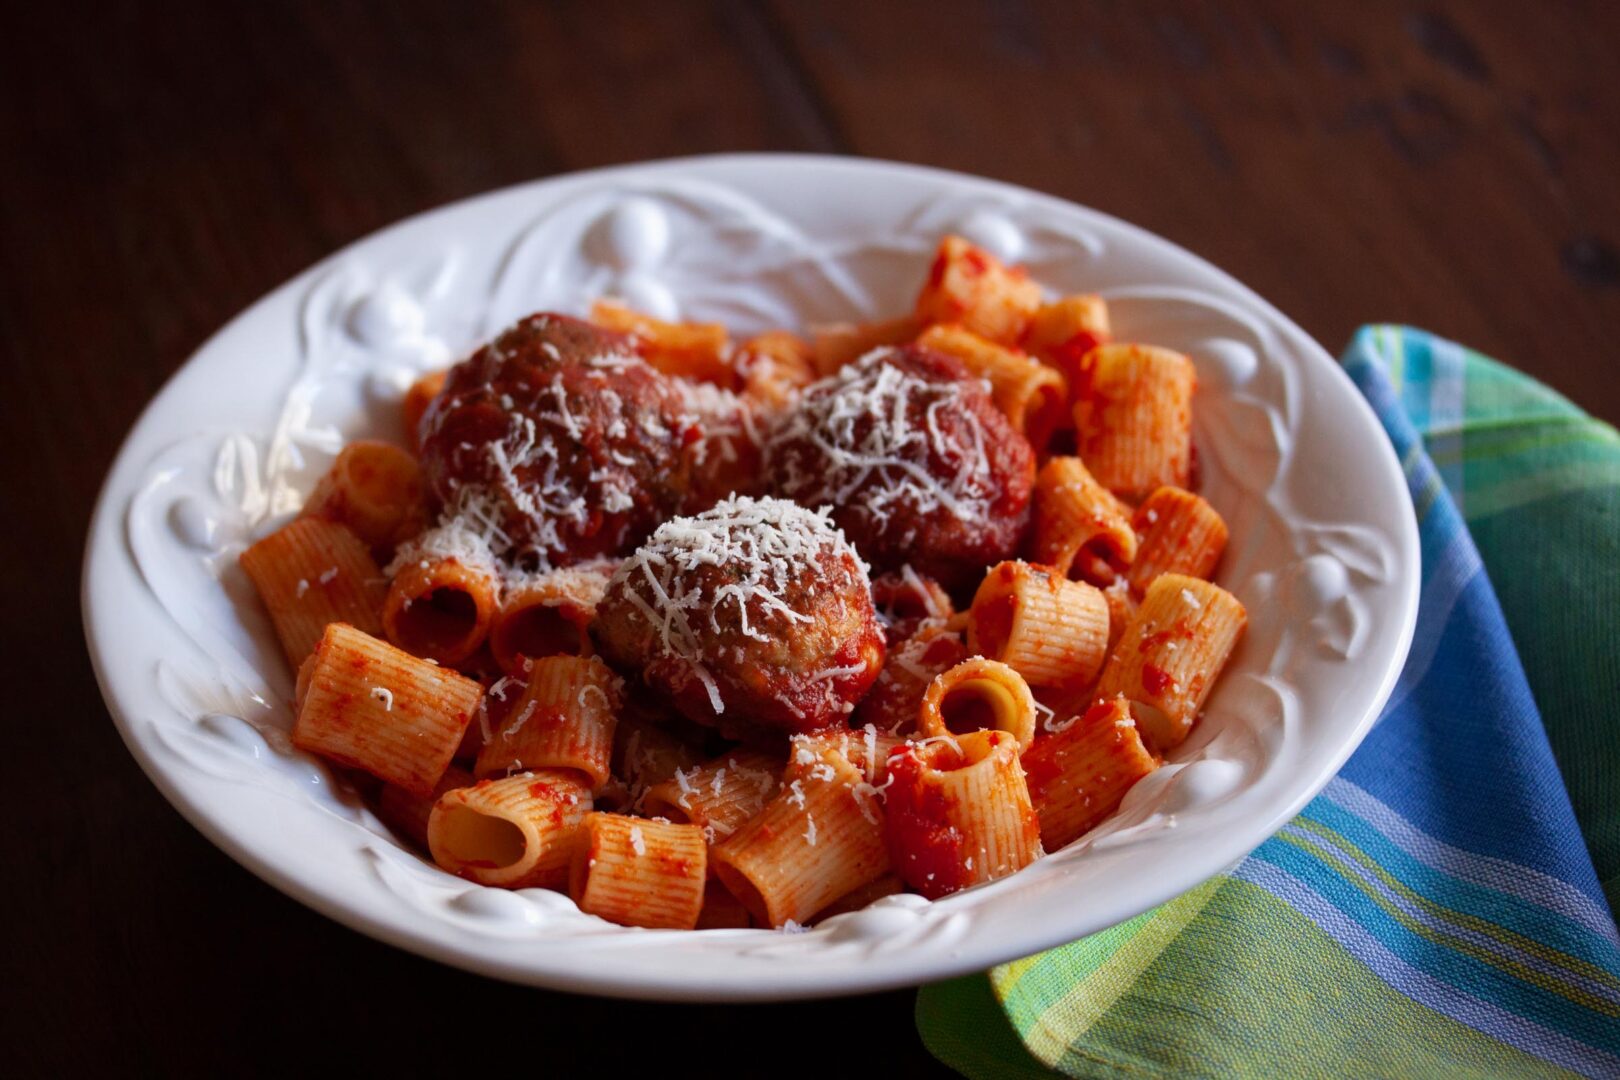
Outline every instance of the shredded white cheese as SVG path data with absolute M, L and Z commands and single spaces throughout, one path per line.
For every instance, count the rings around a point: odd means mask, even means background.
M 789 603 L 806 563 L 816 559 L 841 572 L 844 580 L 834 586 L 863 584 L 869 570 L 828 517 L 828 510 L 811 511 L 783 499 L 732 496 L 702 514 L 668 520 L 616 570 L 607 588 L 615 595 L 623 595 L 657 634 L 657 647 L 662 655 L 679 659 L 706 690 L 712 709 L 722 715 L 726 705 L 711 671 L 697 620 L 706 620 L 709 631 L 721 632 L 720 616 L 728 609 L 735 610 L 737 626 L 746 637 L 763 642 L 771 642 L 814 622 L 813 615 Z M 816 674 L 829 680 L 864 670 L 864 664 L 850 668 L 831 668 Z M 712 566 L 725 569 L 723 576 L 695 572 Z
M 986 450 L 986 436 L 976 414 L 963 403 L 970 383 L 924 379 L 890 362 L 894 349 L 877 349 L 806 390 L 796 406 L 784 414 L 766 442 L 766 468 L 783 493 L 802 502 L 828 502 L 866 516 L 879 528 L 887 527 L 896 506 L 920 515 L 942 509 L 963 521 L 983 521 L 999 493 Z M 951 432 L 941 419 L 951 417 Z

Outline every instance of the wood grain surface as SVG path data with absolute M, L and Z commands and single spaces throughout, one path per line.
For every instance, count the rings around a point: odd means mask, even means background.
M 1365 320 L 1405 320 L 1457 338 L 1530 371 L 1607 420 L 1620 419 L 1620 78 L 1620 5 L 1605 3 L 1194 3 L 714 3 L 82 3 L 6 3 L 0 50 L 0 461 L 9 734 L 3 767 L 10 802 L 4 1031 L 8 1074 L 286 1074 L 332 1063 L 400 1074 L 509 1064 L 545 1076 L 628 1075 L 684 1055 L 707 1075 L 773 1075 L 776 1061 L 825 1061 L 840 1074 L 941 1072 L 914 1034 L 911 991 L 793 1006 L 626 1005 L 506 986 L 417 959 L 337 926 L 254 879 L 187 826 L 137 770 L 109 723 L 84 651 L 76 597 L 82 541 L 100 478 L 145 400 L 231 314 L 318 258 L 405 215 L 499 186 L 601 164 L 724 150 L 805 150 L 919 161 L 1029 185 L 1119 215 L 1180 243 L 1236 274 L 1334 350 Z

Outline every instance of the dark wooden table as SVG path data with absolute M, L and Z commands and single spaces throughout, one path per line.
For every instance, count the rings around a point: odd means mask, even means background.
M 322 255 L 401 216 L 501 185 L 606 163 L 733 149 L 810 150 L 925 162 L 1022 183 L 1104 209 L 1178 241 L 1241 277 L 1334 350 L 1363 320 L 1408 320 L 1515 362 L 1609 420 L 1620 418 L 1620 77 L 1620 6 L 1606 4 L 1265 2 L 1236 13 L 1201 3 L 678 4 L 362 3 L 52 3 L 11 4 L 0 34 L 0 428 L 6 628 L 8 843 L 5 1072 L 285 1073 L 339 1059 L 386 1071 L 533 1065 L 544 1075 L 621 1075 L 689 1053 L 712 1075 L 757 1074 L 837 1048 L 841 1073 L 937 1071 L 913 1033 L 911 992 L 796 1006 L 702 1007 L 629 1005 L 509 987 L 422 961 L 337 926 L 258 882 L 186 826 L 139 773 L 110 726 L 84 654 L 76 599 L 82 538 L 101 475 L 144 402 L 200 342 L 233 313 Z

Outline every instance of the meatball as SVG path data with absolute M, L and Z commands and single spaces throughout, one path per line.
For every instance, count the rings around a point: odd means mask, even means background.
M 764 731 L 807 732 L 844 722 L 883 668 L 885 641 L 871 599 L 867 567 L 827 516 L 782 500 L 732 496 L 702 514 L 667 521 L 615 571 L 598 609 L 593 631 L 602 655 L 624 672 L 638 674 L 689 718 L 718 727 L 729 737 L 742 738 Z
M 983 382 L 971 377 L 958 359 L 913 346 L 876 350 L 810 387 L 773 429 L 765 446 L 765 470 L 778 494 L 807 506 L 831 505 L 833 518 L 865 557 L 880 569 L 895 569 L 907 563 L 952 589 L 968 586 L 987 566 L 1015 554 L 1028 520 L 1035 467 L 1033 449 L 996 408 Z
M 629 338 L 565 316 L 540 314 L 529 316 L 451 370 L 444 388 L 424 413 L 419 429 L 422 465 L 431 492 L 450 513 L 476 517 L 497 540 L 498 553 L 542 570 L 627 551 L 687 501 L 692 465 L 691 446 L 703 438 L 701 427 L 674 381 L 635 357 Z

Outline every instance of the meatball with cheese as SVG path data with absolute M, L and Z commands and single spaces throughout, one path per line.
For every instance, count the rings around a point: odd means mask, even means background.
M 431 491 L 448 514 L 474 519 L 481 533 L 497 538 L 503 553 L 532 568 L 567 566 L 600 556 L 622 554 L 644 539 L 656 524 L 679 510 L 689 498 L 694 446 L 701 443 L 704 431 L 677 383 L 637 358 L 629 338 L 562 315 L 538 314 L 525 318 L 451 370 L 444 387 L 422 416 L 419 431 L 422 465 Z
M 806 506 L 831 505 L 833 518 L 865 558 L 881 570 L 895 569 L 907 563 L 950 588 L 964 587 L 982 573 L 983 567 L 1014 555 L 1028 522 L 1035 466 L 1033 449 L 997 409 L 983 381 L 973 378 L 957 358 L 911 346 L 876 350 L 810 387 L 776 425 L 765 444 L 765 471 L 776 493 Z
M 796 734 L 843 723 L 882 670 L 885 655 L 884 636 L 872 603 L 867 567 L 827 516 L 780 499 L 732 496 L 699 515 L 668 520 L 616 570 L 598 607 L 593 635 L 603 656 L 625 673 L 641 676 L 649 686 L 667 696 L 681 713 L 739 739 L 768 729 Z

